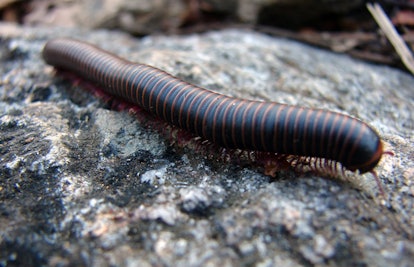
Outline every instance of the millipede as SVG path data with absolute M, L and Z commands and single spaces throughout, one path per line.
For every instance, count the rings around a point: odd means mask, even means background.
M 130 62 L 90 44 L 67 38 L 59 38 L 48 41 L 43 50 L 43 60 L 57 69 L 67 71 L 95 84 L 105 92 L 139 107 L 169 123 L 224 148 L 252 151 L 281 155 L 283 157 L 292 157 L 298 162 L 311 162 L 312 169 L 328 169 L 340 162 L 340 169 L 361 173 L 372 172 L 381 191 L 383 192 L 379 179 L 374 170 L 384 153 L 382 141 L 376 131 L 367 124 L 353 117 L 336 112 L 320 109 L 300 107 L 273 102 L 265 102 L 235 98 L 214 92 L 186 82 L 152 66 Z

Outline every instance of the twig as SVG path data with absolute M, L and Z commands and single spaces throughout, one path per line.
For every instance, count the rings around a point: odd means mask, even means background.
M 393 46 L 404 64 L 411 73 L 414 74 L 414 58 L 412 54 L 407 46 L 399 35 L 387 16 L 379 4 L 375 3 L 376 4 L 367 3 L 367 7 L 372 16 L 373 16 L 377 23 Z

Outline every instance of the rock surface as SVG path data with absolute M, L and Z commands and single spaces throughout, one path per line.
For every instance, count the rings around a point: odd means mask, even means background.
M 413 150 L 414 78 L 398 70 L 369 64 L 293 42 L 247 31 L 229 30 L 189 36 L 150 37 L 135 39 L 119 33 L 104 31 L 85 31 L 55 28 L 23 28 L 1 24 L 0 29 L 0 54 L 2 78 L 0 92 L 0 266 L 180 266 L 234 266 L 238 265 L 279 266 L 410 266 L 414 259 L 414 215 Z M 387 202 L 382 199 L 371 175 L 356 175 L 345 181 L 283 172 L 274 179 L 263 175 L 258 169 L 219 163 L 206 159 L 193 149 L 179 149 L 153 130 L 143 127 L 129 114 L 108 109 L 106 105 L 78 86 L 53 75 L 54 71 L 41 60 L 40 53 L 46 40 L 57 36 L 70 36 L 93 43 L 131 60 L 153 65 L 191 82 L 225 94 L 246 98 L 267 100 L 335 110 L 350 114 L 368 122 L 378 130 L 385 142 L 387 150 L 394 151 L 395 156 L 384 156 L 377 170 L 386 192 Z

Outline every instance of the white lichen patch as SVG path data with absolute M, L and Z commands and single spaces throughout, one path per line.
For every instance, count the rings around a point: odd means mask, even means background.
M 165 178 L 167 171 L 168 165 L 167 165 L 158 169 L 150 170 L 146 172 L 141 175 L 140 179 L 142 183 L 148 183 L 152 185 L 160 185 L 165 183 L 166 177 Z
M 150 151 L 153 155 L 158 156 L 163 154 L 165 150 L 165 147 L 159 139 L 158 134 L 155 132 L 151 133 L 144 131 L 135 118 L 125 112 L 118 112 L 98 109 L 95 114 L 95 122 L 97 127 L 103 138 L 101 145 L 103 146 L 110 145 L 118 151 L 120 156 L 125 157 L 129 156 L 138 150 L 145 150 Z
M 50 165 L 59 166 L 66 164 L 68 161 L 68 157 L 69 150 L 64 144 L 63 140 L 69 136 L 68 121 L 61 116 L 61 109 L 55 105 L 43 103 L 31 103 L 26 109 L 27 114 L 31 114 L 29 120 L 36 125 L 42 130 L 42 138 L 49 140 L 51 143 L 49 153 L 42 159 L 50 163 Z

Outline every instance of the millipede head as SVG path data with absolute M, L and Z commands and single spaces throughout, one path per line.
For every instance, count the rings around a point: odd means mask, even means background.
M 359 145 L 356 151 L 354 152 L 352 157 L 349 162 L 342 164 L 349 170 L 354 171 L 358 171 L 362 174 L 368 172 L 370 172 L 376 167 L 382 156 L 384 154 L 383 147 L 381 140 L 378 138 L 376 143 L 370 142 L 364 143 Z

